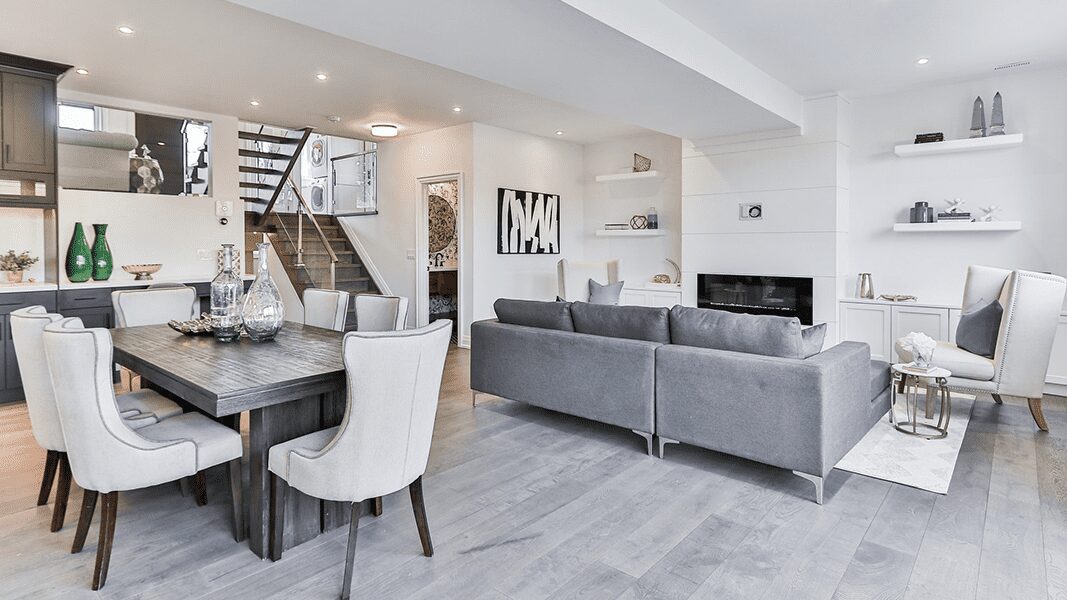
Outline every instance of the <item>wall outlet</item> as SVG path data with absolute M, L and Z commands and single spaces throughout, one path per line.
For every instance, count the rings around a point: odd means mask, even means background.
M 762 204 L 758 203 L 741 203 L 739 206 L 739 220 L 762 220 L 763 217 L 762 212 Z
M 208 249 L 197 249 L 197 254 L 198 260 L 212 260 L 212 256 Z
M 233 200 L 221 200 L 216 200 L 215 207 L 215 211 L 216 217 L 229 217 L 233 216 Z
M 415 249 L 408 249 L 407 252 L 407 259 L 414 260 L 416 256 L 416 252 Z

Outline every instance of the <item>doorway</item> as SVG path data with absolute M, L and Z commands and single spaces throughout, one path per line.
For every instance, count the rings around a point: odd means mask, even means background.
M 462 176 L 458 173 L 418 178 L 419 197 L 418 202 L 416 248 L 416 297 L 417 325 L 423 326 L 440 319 L 450 319 L 453 323 L 452 341 L 459 345 L 461 337 L 464 296 L 462 289 L 463 250 L 462 235 L 463 193 Z

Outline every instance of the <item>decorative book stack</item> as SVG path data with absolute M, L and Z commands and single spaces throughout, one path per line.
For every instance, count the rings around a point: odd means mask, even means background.
M 970 212 L 942 212 L 937 214 L 937 222 L 967 222 L 974 221 Z
M 611 231 L 630 230 L 631 228 L 628 223 L 605 223 L 603 229 L 606 230 Z
M 943 132 L 934 132 L 932 133 L 924 133 L 916 134 L 914 143 L 917 144 L 940 142 L 944 141 L 944 136 Z

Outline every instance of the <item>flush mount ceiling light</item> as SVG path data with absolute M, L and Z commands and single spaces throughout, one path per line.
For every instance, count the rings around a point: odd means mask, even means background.
M 457 106 L 453 106 L 451 110 L 456 113 L 462 112 L 462 110 L 463 110 L 461 106 L 455 105 Z
M 87 69 L 83 68 L 78 68 L 74 71 L 79 75 L 85 76 L 89 75 L 89 71 Z
M 126 25 L 122 25 L 117 27 L 118 32 L 125 35 L 132 35 L 134 32 L 133 28 Z
M 915 61 L 917 65 L 921 66 L 929 63 L 930 59 L 926 57 L 920 57 Z
M 260 106 L 261 105 L 260 101 L 256 100 L 250 100 L 249 103 L 251 106 L 256 107 Z
M 341 121 L 342 120 L 340 116 L 334 115 L 329 115 L 328 117 L 327 115 L 327 120 L 332 123 L 337 123 Z
M 564 135 L 565 132 L 562 130 L 556 130 L 555 133 L 555 135 L 560 136 Z
M 315 75 L 315 78 L 320 81 L 325 81 L 329 79 L 329 78 L 328 74 L 320 72 Z
M 377 137 L 396 137 L 398 134 L 398 126 L 393 124 L 372 124 L 370 127 L 371 134 Z

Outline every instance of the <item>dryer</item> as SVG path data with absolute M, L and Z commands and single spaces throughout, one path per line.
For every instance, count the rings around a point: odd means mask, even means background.
M 302 193 L 309 206 L 314 214 L 334 214 L 333 200 L 330 187 L 329 177 L 320 177 L 311 180 L 307 185 L 302 187 Z

